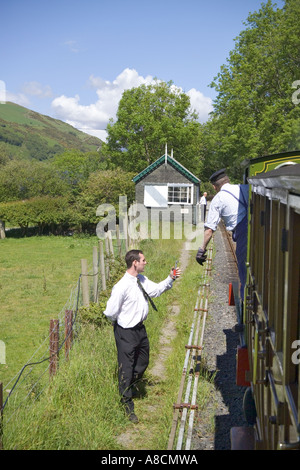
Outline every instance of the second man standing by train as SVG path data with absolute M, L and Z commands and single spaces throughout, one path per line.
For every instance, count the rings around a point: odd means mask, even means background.
M 119 377 L 119 390 L 121 397 L 121 401 L 129 418 L 133 422 L 139 422 L 134 412 L 134 404 L 132 398 L 133 387 L 136 382 L 141 379 L 149 363 L 149 343 L 144 323 L 148 315 L 148 301 L 153 305 L 152 297 L 157 297 L 167 290 L 171 288 L 175 279 L 180 276 L 181 272 L 180 268 L 172 269 L 168 277 L 159 283 L 155 283 L 142 274 L 147 263 L 144 255 L 141 250 L 130 250 L 125 257 L 127 268 L 125 275 L 120 280 L 113 288 L 104 313 L 114 324 L 114 332 L 118 355 Z M 152 306 L 156 309 L 155 305 Z
M 203 244 L 199 249 L 196 258 L 197 262 L 201 264 L 206 261 L 206 249 L 209 242 L 221 219 L 222 219 L 227 230 L 233 232 L 233 239 L 236 243 L 236 255 L 238 263 L 238 267 L 240 282 L 240 294 L 242 301 L 244 297 L 244 288 L 246 281 L 247 236 L 248 228 L 248 184 L 230 184 L 230 180 L 226 174 L 226 169 L 220 169 L 211 176 L 210 181 L 217 192 L 210 204 L 207 220 L 204 224 L 205 231 Z

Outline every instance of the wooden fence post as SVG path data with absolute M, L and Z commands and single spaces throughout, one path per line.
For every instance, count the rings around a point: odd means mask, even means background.
M 1 219 L 0 221 L 0 239 L 4 239 L 6 237 L 5 232 L 5 221 L 4 223 Z
M 105 245 L 106 261 L 105 271 L 106 279 L 109 280 L 110 276 L 110 252 L 109 245 L 108 236 L 107 232 L 105 232 L 105 236 L 104 241 Z
M 65 357 L 67 361 L 69 358 L 69 353 L 71 346 L 73 338 L 73 323 L 72 325 L 73 319 L 73 311 L 71 310 L 66 310 L 65 313 Z
M 114 250 L 113 246 L 112 235 L 111 231 L 109 231 L 107 232 L 108 236 L 109 250 L 113 260 L 115 259 Z
M 56 372 L 58 367 L 59 342 L 59 320 L 52 320 L 54 319 L 50 320 L 50 344 L 49 349 L 50 355 L 49 353 L 50 359 L 50 369 L 49 367 L 50 378 L 55 375 Z
M 98 300 L 98 274 L 99 268 L 98 251 L 97 246 L 94 246 L 93 249 L 93 301 L 96 303 Z
M 105 249 L 107 257 L 111 256 L 110 255 L 109 241 L 108 238 L 108 232 L 105 232 Z
M 100 268 L 101 276 L 102 290 L 105 291 L 106 289 L 106 283 L 105 266 L 104 255 L 103 242 L 101 239 L 99 242 L 99 256 Z
M 0 450 L 3 450 L 3 384 L 4 383 L 0 382 Z
M 85 259 L 81 259 L 81 264 L 82 284 L 83 304 L 83 306 L 89 306 L 89 296 L 88 275 L 88 267 L 87 260 Z
M 117 225 L 116 228 L 116 234 L 118 250 L 119 256 L 121 260 L 122 258 L 122 249 L 120 237 L 120 232 L 119 225 Z
M 127 254 L 129 247 L 128 227 L 128 221 L 126 217 L 124 217 L 123 222 L 124 232 L 125 244 L 125 248 Z

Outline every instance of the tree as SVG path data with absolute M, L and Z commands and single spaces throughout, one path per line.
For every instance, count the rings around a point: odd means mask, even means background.
M 249 15 L 245 28 L 237 38 L 234 50 L 230 52 L 228 63 L 222 66 L 220 72 L 211 85 L 218 92 L 211 121 L 207 124 L 204 132 L 206 167 L 214 166 L 213 171 L 218 167 L 228 167 L 232 177 L 239 179 L 242 175 L 239 163 L 246 159 L 268 154 L 296 149 L 300 145 L 299 129 L 300 106 L 295 106 L 292 100 L 293 82 L 300 77 L 300 25 L 299 21 L 300 9 L 299 0 L 286 0 L 284 8 L 279 10 L 270 0 L 261 6 L 260 10 Z
M 96 215 L 96 211 L 99 205 L 106 203 L 114 206 L 118 216 L 119 200 L 119 196 L 127 196 L 127 202 L 128 206 L 132 204 L 135 196 L 135 186 L 132 180 L 134 173 L 125 172 L 119 168 L 114 170 L 99 171 L 92 173 L 86 182 L 81 185 L 81 192 L 76 200 L 75 207 L 76 214 L 82 214 L 79 216 L 81 224 L 95 224 L 99 222 L 99 219 Z
M 60 225 L 67 227 L 77 222 L 73 209 L 70 205 L 67 198 L 63 197 L 53 197 L 43 196 L 24 200 L 14 201 L 4 203 L 0 203 L 0 219 L 14 226 L 18 226 L 23 229 L 23 234 L 26 234 L 27 229 L 30 225 L 37 226 L 39 230 L 39 234 L 42 234 L 45 227 L 51 227 L 53 232 Z
M 117 113 L 116 123 L 110 122 L 107 127 L 108 137 L 107 143 L 103 145 L 103 151 L 110 156 L 111 162 L 127 171 L 138 173 L 153 162 L 163 154 L 166 142 L 169 149 L 173 148 L 174 157 L 192 171 L 198 171 L 201 167 L 201 126 L 197 120 L 197 114 L 191 110 L 189 97 L 173 86 L 171 82 L 167 83 L 158 81 L 153 84 L 145 85 L 125 91 L 120 101 Z
M 52 196 L 63 196 L 70 192 L 69 188 L 65 182 L 60 178 L 56 170 L 52 168 L 47 164 L 43 162 L 11 160 L 5 165 L 1 167 L 0 178 L 0 202 L 6 202 L 31 198 L 37 196 L 43 196 L 47 195 Z
M 78 194 L 80 184 L 84 181 L 86 181 L 91 173 L 100 169 L 105 170 L 107 166 L 105 159 L 100 152 L 80 152 L 79 150 L 71 149 L 72 150 L 67 150 L 63 153 L 55 156 L 51 162 L 51 167 L 55 168 L 60 176 L 72 189 L 73 193 Z

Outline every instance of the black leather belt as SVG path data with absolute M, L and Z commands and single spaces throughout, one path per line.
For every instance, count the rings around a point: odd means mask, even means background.
M 143 326 L 143 321 L 140 322 L 134 326 L 132 327 L 125 328 L 120 325 L 117 322 L 116 325 L 117 326 L 123 329 L 137 329 Z

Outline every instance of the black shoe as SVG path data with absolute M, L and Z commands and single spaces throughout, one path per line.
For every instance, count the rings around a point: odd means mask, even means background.
M 135 424 L 137 424 L 139 422 L 138 418 L 135 414 L 134 412 L 130 412 L 132 413 L 128 414 L 128 417 L 131 422 Z

